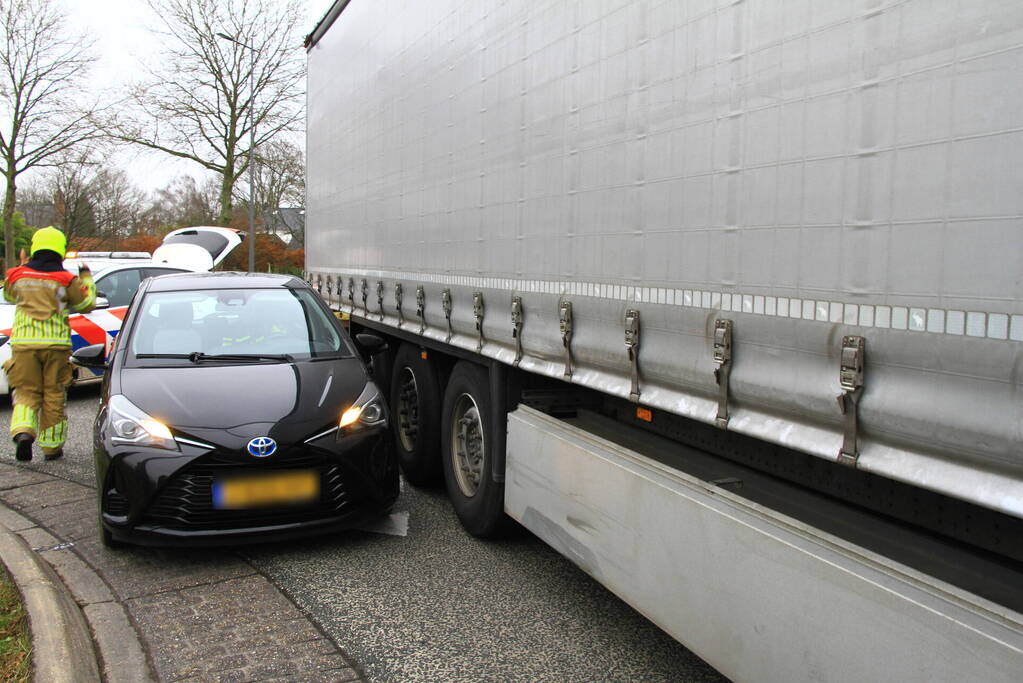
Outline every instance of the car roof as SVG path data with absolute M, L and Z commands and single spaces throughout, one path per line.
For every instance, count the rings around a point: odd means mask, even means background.
M 122 259 L 87 258 L 64 259 L 63 264 L 64 269 L 73 274 L 77 274 L 82 264 L 87 264 L 94 275 L 98 275 L 116 270 L 148 268 L 161 269 L 171 269 L 179 271 L 183 271 L 188 269 L 179 266 L 156 262 L 151 259 L 134 259 L 130 260 Z
M 200 289 L 253 289 L 282 287 L 293 288 L 310 288 L 306 282 L 294 275 L 264 273 L 253 273 L 226 271 L 225 272 L 181 273 L 161 276 L 151 279 L 148 288 L 148 292 L 181 291 Z

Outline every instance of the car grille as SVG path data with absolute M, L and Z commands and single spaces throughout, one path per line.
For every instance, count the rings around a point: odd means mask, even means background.
M 260 462 L 257 466 L 215 454 L 178 473 L 163 489 L 150 505 L 141 523 L 177 530 L 196 530 L 233 529 L 298 523 L 339 516 L 345 513 L 348 500 L 340 468 L 316 455 L 285 456 L 270 462 Z M 212 505 L 212 489 L 214 480 L 226 475 L 290 470 L 309 469 L 320 473 L 320 497 L 318 501 L 298 506 L 242 509 L 217 509 Z
M 115 489 L 110 489 L 105 493 L 104 509 L 106 513 L 112 516 L 124 516 L 128 514 L 128 502 L 125 496 Z

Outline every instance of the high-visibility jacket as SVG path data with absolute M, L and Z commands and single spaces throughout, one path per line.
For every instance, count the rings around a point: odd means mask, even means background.
M 10 339 L 11 346 L 56 347 L 71 347 L 71 332 L 68 319 L 70 313 L 83 313 L 94 309 L 96 297 L 96 288 L 90 272 L 76 276 L 67 271 L 45 272 L 35 270 L 24 265 L 8 270 L 4 284 L 3 294 L 6 301 L 17 304 Z

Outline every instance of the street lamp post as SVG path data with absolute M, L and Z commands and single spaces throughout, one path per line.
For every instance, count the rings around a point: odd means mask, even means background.
M 252 65 L 249 76 L 250 94 L 250 101 L 248 110 L 250 147 L 249 154 L 249 202 L 248 211 L 249 215 L 248 258 L 248 272 L 255 272 L 255 180 L 254 176 L 255 158 L 254 112 L 255 104 L 255 62 L 257 50 L 249 45 L 225 33 L 216 33 L 219 37 L 247 49 L 252 52 Z

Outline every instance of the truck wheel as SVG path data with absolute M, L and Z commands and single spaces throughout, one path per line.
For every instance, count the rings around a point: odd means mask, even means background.
M 440 447 L 439 427 L 440 423 L 441 389 L 436 367 L 430 360 L 424 359 L 419 348 L 410 344 L 402 344 L 394 358 L 392 369 L 390 393 L 396 448 L 401 468 L 407 480 L 415 486 L 430 486 L 439 484 L 441 480 Z
M 490 537 L 501 533 L 505 518 L 503 509 L 504 493 L 503 485 L 495 482 L 492 476 L 493 456 L 491 427 L 491 405 L 488 373 L 482 367 L 463 361 L 455 366 L 445 392 L 443 408 L 442 449 L 446 487 L 456 513 L 465 529 L 476 537 Z

